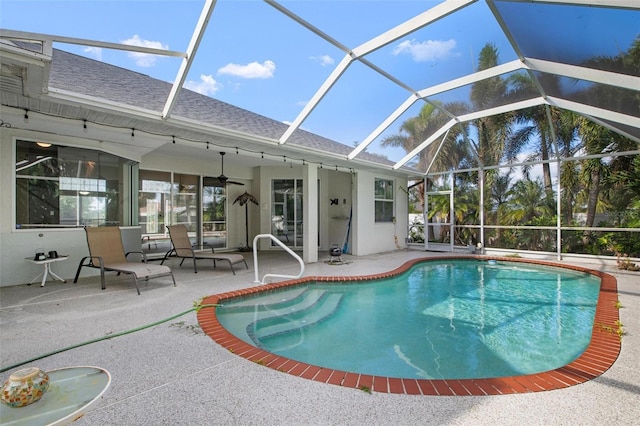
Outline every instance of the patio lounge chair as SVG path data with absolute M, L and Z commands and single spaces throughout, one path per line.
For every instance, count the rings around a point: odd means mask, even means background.
M 235 271 L 233 265 L 243 263 L 248 270 L 248 266 L 245 259 L 241 254 L 215 253 L 213 247 L 207 245 L 201 246 L 193 245 L 188 235 L 187 229 L 185 225 L 173 225 L 167 226 L 172 244 L 172 249 L 167 252 L 161 263 L 161 266 L 167 258 L 173 255 L 182 259 L 180 267 L 186 258 L 193 259 L 194 273 L 197 273 L 196 259 L 211 259 L 215 268 L 217 261 L 223 261 L 228 262 L 232 272 L 235 276 Z M 206 250 L 204 247 L 208 247 Z
M 125 254 L 120 229 L 117 227 L 85 227 L 88 246 L 90 255 L 83 258 L 80 262 L 75 276 L 74 283 L 77 282 L 82 267 L 86 267 L 99 268 L 101 276 L 101 289 L 105 289 L 105 281 L 104 272 L 107 271 L 130 274 L 133 278 L 139 296 L 140 294 L 138 282 L 142 278 L 147 279 L 165 276 L 171 276 L 174 286 L 176 286 L 175 279 L 171 270 L 168 266 L 160 265 L 155 265 L 146 263 L 146 257 L 142 251 L 136 252 L 130 252 Z M 127 255 L 137 253 L 142 256 L 143 262 L 131 262 L 127 260 Z

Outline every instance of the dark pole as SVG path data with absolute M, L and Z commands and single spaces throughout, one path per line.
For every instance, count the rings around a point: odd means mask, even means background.
M 245 227 L 246 245 L 247 249 L 249 248 L 248 243 L 248 207 L 249 203 L 247 202 L 245 205 Z

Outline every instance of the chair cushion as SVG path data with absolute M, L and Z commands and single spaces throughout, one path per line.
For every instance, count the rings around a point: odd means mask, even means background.
M 217 253 L 213 253 L 210 251 L 198 251 L 194 251 L 194 256 L 198 259 L 226 260 L 232 263 L 232 264 L 241 263 L 245 261 L 244 257 L 242 255 L 238 254 Z
M 150 277 L 166 275 L 171 275 L 171 270 L 168 266 L 143 263 L 133 263 L 130 262 L 126 263 L 117 263 L 105 265 L 105 269 L 136 275 L 136 278 L 145 277 Z

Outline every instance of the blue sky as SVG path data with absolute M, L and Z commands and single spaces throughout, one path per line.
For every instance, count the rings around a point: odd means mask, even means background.
M 218 0 L 185 86 L 201 93 L 283 122 L 291 122 L 344 56 L 343 52 L 288 18 L 266 3 L 256 0 Z M 162 1 L 70 1 L 0 0 L 0 28 L 9 29 L 185 51 L 204 4 L 204 0 Z M 479 52 L 487 42 L 494 43 L 499 48 L 501 62 L 513 61 L 517 57 L 484 2 L 477 3 L 372 53 L 366 58 L 417 90 L 474 72 Z M 302 128 L 349 145 L 362 140 L 388 115 L 408 97 L 409 93 L 360 63 L 354 63 L 305 122 Z M 341 0 L 280 1 L 287 8 L 349 48 L 353 48 L 439 3 L 434 0 L 385 1 Z M 104 61 L 173 83 L 181 61 L 176 58 L 129 54 L 123 52 L 67 45 L 56 45 L 61 49 Z M 385 133 L 396 133 L 401 121 L 416 114 L 422 104 L 418 103 Z M 398 160 L 403 153 L 388 153 L 391 159 Z M 379 151 L 375 142 L 369 150 Z M 442 95 L 444 101 L 452 100 Z

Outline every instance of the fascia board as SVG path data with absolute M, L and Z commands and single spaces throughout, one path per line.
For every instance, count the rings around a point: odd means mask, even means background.
M 50 98 L 81 107 L 86 106 L 106 112 L 122 115 L 126 115 L 145 120 L 150 120 L 185 128 L 201 133 L 207 133 L 243 140 L 248 140 L 267 144 L 272 146 L 278 143 L 275 139 L 257 136 L 253 134 L 230 130 L 220 126 L 216 126 L 200 121 L 179 117 L 173 116 L 167 119 L 162 119 L 161 114 L 157 111 L 130 106 L 100 98 L 92 97 L 71 92 L 59 89 L 50 89 Z

